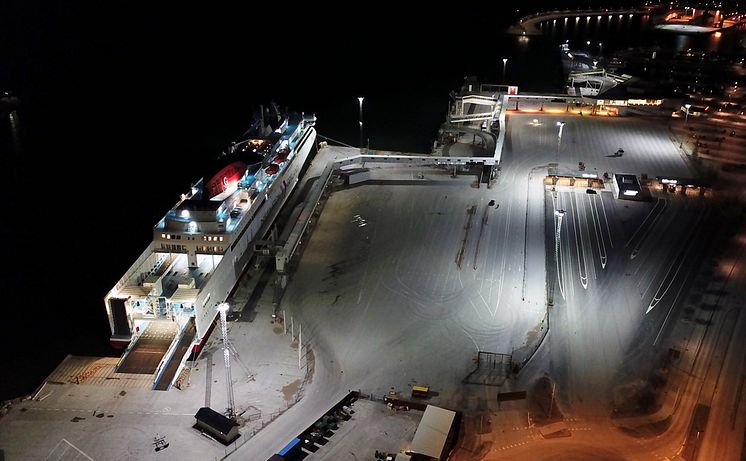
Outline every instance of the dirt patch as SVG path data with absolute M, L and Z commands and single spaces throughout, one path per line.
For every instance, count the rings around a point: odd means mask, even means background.
M 480 417 L 474 414 L 464 414 L 461 427 L 459 442 L 451 458 L 454 461 L 473 461 L 482 460 L 488 454 L 492 447 L 493 443 L 489 436 L 483 437 L 479 435 Z
M 282 388 L 283 397 L 287 401 L 293 401 L 300 388 L 301 384 L 301 379 L 297 379 Z
M 315 367 L 315 357 L 312 349 L 308 349 L 306 357 L 307 362 L 306 379 L 307 383 L 312 384 Z
M 534 329 L 527 332 L 526 337 L 526 344 L 530 345 L 537 341 L 539 337 L 540 331 L 542 328 L 542 323 L 538 323 L 534 328 Z
M 284 331 L 285 330 L 281 327 L 274 327 L 273 329 L 273 333 L 278 334 L 282 334 Z
M 638 378 L 632 381 L 616 386 L 613 392 L 613 401 L 614 409 L 611 417 L 621 417 L 647 415 L 655 413 L 661 407 L 665 389 L 669 380 L 669 368 L 670 356 L 663 356 L 658 361 L 658 366 L 649 373 L 646 378 Z
M 562 421 L 564 417 L 558 406 L 556 395 L 557 392 L 556 385 L 548 376 L 544 376 L 535 382 L 528 395 L 528 401 L 533 419 L 537 426 L 542 426 L 557 422 Z

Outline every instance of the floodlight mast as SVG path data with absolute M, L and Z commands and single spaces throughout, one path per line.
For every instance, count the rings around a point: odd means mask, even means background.
M 217 305 L 217 309 L 220 314 L 220 318 L 223 340 L 223 350 L 226 373 L 226 384 L 228 400 L 227 416 L 231 419 L 235 419 L 235 407 L 230 366 L 230 353 L 228 345 L 227 318 L 227 312 L 229 309 L 229 304 L 224 302 Z

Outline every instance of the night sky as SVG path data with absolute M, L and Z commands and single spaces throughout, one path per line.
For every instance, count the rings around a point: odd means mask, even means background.
M 446 111 L 449 90 L 457 90 L 465 75 L 475 74 L 494 81 L 501 69 L 501 58 L 512 53 L 501 31 L 516 17 L 516 10 L 503 2 L 459 3 L 446 7 L 350 3 L 343 7 L 323 9 L 315 2 L 299 7 L 279 2 L 248 2 L 236 9 L 181 3 L 168 8 L 152 2 L 19 2 L 0 3 L 0 91 L 11 91 L 20 98 L 21 155 L 12 154 L 7 117 L 0 126 L 0 173 L 6 193 L 2 205 L 3 263 L 0 267 L 1 342 L 6 361 L 0 382 L 0 399 L 32 391 L 66 354 L 97 355 L 116 353 L 108 348 L 109 333 L 102 298 L 150 241 L 152 226 L 217 154 L 248 127 L 255 107 L 272 99 L 294 111 L 316 112 L 320 134 L 352 144 L 357 144 L 357 95 L 366 95 L 366 134 L 373 148 L 426 152 Z M 552 87 L 558 75 L 537 73 L 527 86 Z M 548 2 L 520 2 L 521 11 L 546 9 Z M 601 2 L 563 2 L 551 6 L 598 6 Z M 559 58 L 536 65 L 551 69 Z M 472 40 L 454 39 L 461 32 L 467 32 Z M 603 2 L 611 7 L 621 2 Z

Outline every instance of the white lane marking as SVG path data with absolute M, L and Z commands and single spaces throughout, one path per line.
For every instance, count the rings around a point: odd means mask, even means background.
M 669 268 L 661 282 L 646 311 L 645 314 L 648 314 L 652 309 L 656 307 L 661 300 L 667 293 L 677 276 L 685 261 L 688 250 L 692 245 L 695 239 L 694 237 L 702 219 L 705 211 L 704 207 L 693 226 L 690 227 L 690 231 L 684 241 L 686 245 L 677 255 L 673 262 L 675 262 Z M 668 277 L 674 267 L 674 264 L 678 260 L 674 274 L 666 284 Z
M 630 238 L 625 244 L 625 248 L 632 242 L 637 234 L 643 227 L 652 214 L 653 214 L 663 199 L 659 198 L 658 197 L 656 203 L 653 207 L 637 229 L 636 230 Z
M 601 202 L 604 219 L 607 230 L 608 237 L 611 248 L 614 248 L 612 236 L 610 230 L 604 202 L 603 200 L 603 196 L 602 195 L 600 200 Z
M 596 196 L 591 199 L 590 195 L 586 194 L 588 198 L 593 224 L 594 230 L 597 240 L 597 247 L 599 251 L 602 269 L 605 269 L 607 261 L 607 257 L 604 239 L 597 207 Z M 595 208 L 595 214 L 593 213 Z
M 578 226 L 577 222 L 579 218 L 579 211 L 576 213 L 576 206 L 573 197 L 574 194 L 570 194 L 570 203 L 572 211 L 573 225 L 575 232 L 575 240 L 578 264 L 578 271 L 581 284 L 585 290 L 588 286 L 587 270 L 585 270 L 584 247 L 582 236 L 578 231 Z
M 505 267 L 507 259 L 508 230 L 509 228 L 510 220 L 512 209 L 512 202 L 510 202 L 506 211 L 505 223 L 503 235 L 502 262 L 498 287 L 497 296 L 494 308 L 491 313 L 493 319 L 495 317 L 499 306 L 502 294 L 505 274 Z
M 660 211 L 655 217 L 651 223 L 647 228 L 630 255 L 630 260 L 634 259 L 638 255 L 639 251 L 646 240 L 649 234 L 652 232 L 660 218 L 666 210 L 668 205 L 668 200 L 662 199 L 658 199 L 663 201 L 663 206 Z

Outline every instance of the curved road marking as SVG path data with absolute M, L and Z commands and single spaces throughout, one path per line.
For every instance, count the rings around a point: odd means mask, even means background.
M 693 226 L 690 227 L 690 231 L 687 236 L 685 246 L 676 257 L 666 273 L 650 303 L 645 313 L 646 315 L 654 308 L 655 308 L 667 293 L 676 278 L 684 263 L 689 248 L 693 244 L 695 236 L 702 220 L 706 208 L 703 208 Z M 666 285 L 666 281 L 674 267 L 677 268 Z M 677 260 L 679 264 L 675 264 Z
M 663 206 L 659 212 L 647 228 L 643 234 L 635 247 L 630 255 L 630 260 L 633 260 L 638 254 L 641 247 L 646 240 L 648 236 L 652 231 L 657 223 L 659 219 L 666 210 L 668 205 L 668 201 L 664 199 L 658 199 L 663 201 Z M 642 225 L 638 230 L 642 227 Z
M 603 213 L 609 241 L 611 248 L 614 248 L 613 241 L 609 226 L 608 219 L 605 208 L 604 200 L 602 195 L 600 199 Z
M 658 197 L 656 203 L 642 222 L 630 238 L 625 244 L 625 248 L 629 246 L 629 245 L 635 238 L 637 234 L 643 227 L 652 214 L 655 212 L 659 204 L 664 200 Z

